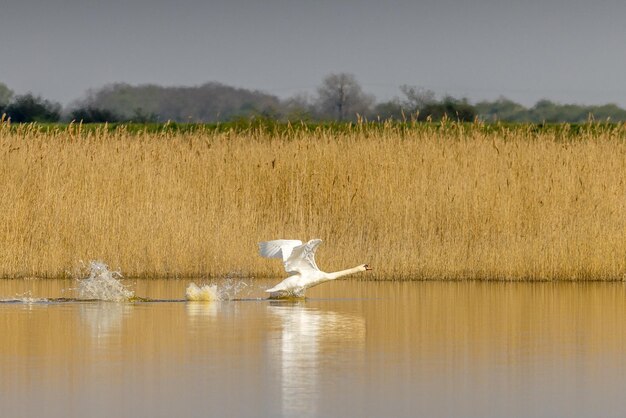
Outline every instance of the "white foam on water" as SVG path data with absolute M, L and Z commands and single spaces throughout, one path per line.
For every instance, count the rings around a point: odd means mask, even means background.
M 18 303 L 29 304 L 44 303 L 49 302 L 49 299 L 43 298 L 32 297 L 31 291 L 28 291 L 22 294 L 17 294 L 14 298 L 6 299 L 0 299 L 0 302 L 5 303 Z
M 192 282 L 187 286 L 185 296 L 188 301 L 212 301 L 221 300 L 218 292 L 217 285 L 205 285 L 199 286 Z
M 193 282 L 189 284 L 186 290 L 186 299 L 189 301 L 220 301 L 231 300 L 238 296 L 249 285 L 244 281 L 239 279 L 227 278 L 219 285 L 212 283 L 198 286 Z
M 112 301 L 118 302 L 127 301 L 134 296 L 134 292 L 126 287 L 120 280 L 122 277 L 121 272 L 109 270 L 108 266 L 100 261 L 91 261 L 89 265 L 89 276 L 82 279 L 78 279 L 78 288 L 76 289 L 79 299 L 93 300 Z

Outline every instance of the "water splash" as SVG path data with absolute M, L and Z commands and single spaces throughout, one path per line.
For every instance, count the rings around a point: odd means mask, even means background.
M 228 278 L 218 285 L 213 283 L 199 286 L 192 282 L 188 286 L 186 290 L 186 299 L 189 301 L 219 301 L 232 300 L 239 296 L 249 285 L 244 281 L 240 279 Z
M 17 294 L 14 298 L 4 299 L 0 299 L 0 303 L 12 303 L 33 304 L 44 303 L 49 302 L 50 299 L 33 297 L 30 290 L 21 294 Z
M 220 291 L 221 300 L 232 300 L 238 298 L 247 297 L 253 289 L 248 283 L 240 278 L 233 277 L 231 278 L 226 278 L 218 287 Z
M 220 296 L 216 285 L 205 285 L 199 286 L 192 282 L 188 286 L 185 293 L 187 301 L 213 301 L 220 300 Z
M 109 270 L 108 266 L 100 261 L 91 261 L 89 265 L 89 276 L 82 279 L 78 279 L 78 288 L 76 289 L 79 299 L 110 301 L 129 301 L 134 296 L 134 292 L 126 288 L 120 280 L 122 277 L 121 272 Z

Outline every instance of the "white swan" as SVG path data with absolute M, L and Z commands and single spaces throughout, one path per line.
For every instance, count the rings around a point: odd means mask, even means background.
M 324 272 L 319 269 L 315 262 L 314 255 L 317 248 L 321 243 L 322 239 L 313 239 L 304 244 L 299 240 L 288 240 L 280 239 L 278 240 L 269 241 L 259 243 L 259 254 L 264 257 L 269 258 L 282 258 L 285 269 L 290 276 L 272 288 L 266 290 L 272 298 L 277 297 L 292 296 L 301 297 L 307 288 L 354 273 L 371 270 L 367 263 L 350 269 L 329 273 Z

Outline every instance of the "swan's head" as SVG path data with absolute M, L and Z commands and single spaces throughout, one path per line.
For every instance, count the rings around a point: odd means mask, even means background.
M 367 264 L 365 264 L 361 266 L 364 268 L 364 271 L 368 271 L 373 269 Z

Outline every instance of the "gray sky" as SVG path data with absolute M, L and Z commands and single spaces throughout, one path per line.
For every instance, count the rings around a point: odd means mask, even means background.
M 589 104 L 614 102 L 626 107 L 626 2 L 622 0 L 389 0 L 384 2 L 369 0 L 174 0 L 0 0 L 0 80 L 18 93 L 30 91 L 65 104 L 83 95 L 85 90 L 113 82 L 195 85 L 210 81 L 265 91 L 284 97 L 300 92 L 314 92 L 324 75 L 333 72 L 353 72 L 365 90 L 384 100 L 399 94 L 398 85 L 407 84 L 433 89 L 439 95 L 466 96 L 473 100 L 492 99 L 502 95 L 529 105 L 540 99 Z

